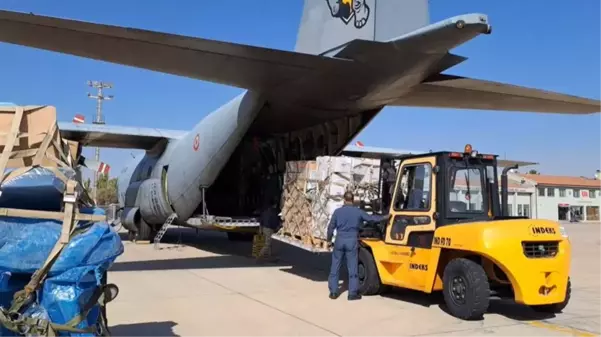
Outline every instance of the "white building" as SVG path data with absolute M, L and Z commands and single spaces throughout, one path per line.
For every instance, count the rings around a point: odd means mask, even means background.
M 508 211 L 511 216 L 524 216 L 536 219 L 547 219 L 557 221 L 568 221 L 573 220 L 593 222 L 600 221 L 601 191 L 601 181 L 598 174 L 594 178 L 521 174 L 509 172 L 508 177 Z M 452 200 L 466 202 L 464 187 L 458 185 Z M 478 204 L 480 198 L 479 191 L 471 187 L 471 203 Z M 499 185 L 501 180 L 499 177 Z
M 528 180 L 517 174 L 509 173 L 508 176 L 508 211 L 510 216 L 526 216 L 532 218 L 533 212 L 533 208 L 535 208 L 535 196 L 536 186 L 535 182 Z M 479 184 L 472 183 L 470 189 L 470 196 L 466 199 L 466 193 L 467 189 L 464 182 L 463 181 L 456 183 L 454 192 L 451 196 L 451 201 L 460 201 L 464 203 L 469 203 L 472 207 L 476 207 L 482 203 L 482 197 L 479 188 Z M 499 176 L 499 189 L 501 186 L 501 179 Z M 499 190 L 499 201 L 502 193 Z
M 508 207 L 509 215 L 514 216 L 525 216 L 531 218 L 535 218 L 536 200 L 535 201 L 536 182 L 526 179 L 520 175 L 512 173 L 508 173 Z M 501 183 L 501 179 L 499 179 L 499 184 Z
M 593 178 L 525 174 L 521 175 L 525 180 L 533 182 L 536 186 L 536 193 L 534 193 L 534 206 L 533 218 L 546 219 L 558 221 L 569 221 L 575 218 L 580 221 L 600 221 L 599 211 L 601 200 L 600 190 L 601 188 L 601 180 Z

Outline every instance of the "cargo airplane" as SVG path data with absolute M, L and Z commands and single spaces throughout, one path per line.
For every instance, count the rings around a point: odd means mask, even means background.
M 122 224 L 141 239 L 148 239 L 174 213 L 182 222 L 198 213 L 243 218 L 254 214 L 264 200 L 263 193 L 277 187 L 279 182 L 267 179 L 266 175 L 282 172 L 285 161 L 311 159 L 321 155 L 337 155 L 385 106 L 421 107 L 579 114 L 600 112 L 600 101 L 442 73 L 465 61 L 466 57 L 453 54 L 451 50 L 483 34 L 490 34 L 492 30 L 486 14 L 464 14 L 430 24 L 428 0 L 393 1 L 383 0 L 305 0 L 295 51 L 286 51 L 137 29 L 84 22 L 9 11 L 0 11 L 0 41 L 243 88 L 244 92 L 205 117 L 190 132 L 102 125 L 60 124 L 64 137 L 78 141 L 87 146 L 144 149 L 118 176 L 119 202 L 123 208 Z

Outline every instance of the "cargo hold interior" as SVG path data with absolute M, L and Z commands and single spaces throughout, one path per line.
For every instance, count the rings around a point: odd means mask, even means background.
M 213 184 L 207 191 L 207 210 L 210 215 L 239 218 L 250 218 L 258 216 L 266 203 L 273 198 L 281 199 L 286 162 L 304 160 L 314 160 L 319 156 L 331 156 L 339 154 L 343 149 L 365 126 L 372 119 L 374 114 L 363 113 L 358 115 L 340 118 L 298 131 L 283 134 L 263 136 L 249 134 L 242 140 Z M 197 209 L 195 214 L 202 214 L 202 202 Z

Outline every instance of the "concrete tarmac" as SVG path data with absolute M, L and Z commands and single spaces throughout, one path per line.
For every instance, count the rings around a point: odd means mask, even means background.
M 573 246 L 572 273 L 572 300 L 564 312 L 553 317 L 537 314 L 528 308 L 507 301 L 493 300 L 483 320 L 470 322 L 458 320 L 446 313 L 441 295 L 426 295 L 412 291 L 396 290 L 385 296 L 370 296 L 358 301 L 348 302 L 345 293 L 335 301 L 328 298 L 327 279 L 330 256 L 309 253 L 288 245 L 275 242 L 274 251 L 280 255 L 280 262 L 271 264 L 256 264 L 251 257 L 251 244 L 247 242 L 229 242 L 224 233 L 202 232 L 197 236 L 195 230 L 171 229 L 164 238 L 160 250 L 155 250 L 152 244 L 137 244 L 124 240 L 125 252 L 116 262 L 109 273 L 109 282 L 117 284 L 120 289 L 119 297 L 108 305 L 108 318 L 112 336 L 202 336 L 206 335 L 285 336 L 412 336 L 424 335 L 583 336 L 597 336 L 601 333 L 600 310 L 600 223 L 586 224 L 565 224 Z

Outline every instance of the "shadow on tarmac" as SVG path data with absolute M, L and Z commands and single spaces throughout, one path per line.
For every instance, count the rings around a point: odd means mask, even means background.
M 168 231 L 161 241 L 161 244 L 179 244 L 219 255 L 217 256 L 163 260 L 117 262 L 111 267 L 111 271 L 129 271 L 193 269 L 241 268 L 256 267 L 280 267 L 281 271 L 317 282 L 327 281 L 331 259 L 331 254 L 327 253 L 316 254 L 272 239 L 272 254 L 279 259 L 275 262 L 257 263 L 252 256 L 252 242 L 238 241 L 230 241 L 226 234 L 213 231 L 200 231 L 197 236 L 195 229 L 179 228 L 173 228 Z M 341 279 L 346 277 L 346 265 L 342 264 L 340 275 Z M 128 241 L 126 233 L 120 233 L 123 241 Z
M 264 267 L 280 267 L 280 271 L 288 273 L 316 282 L 327 282 L 331 260 L 331 253 L 312 253 L 299 248 L 276 240 L 272 240 L 272 252 L 279 260 L 275 262 L 257 263 L 252 256 L 252 242 L 236 241 L 230 241 L 225 233 L 210 231 L 199 231 L 197 236 L 195 229 L 179 228 L 172 228 L 163 238 L 161 243 L 170 244 L 179 244 L 219 255 L 219 256 L 162 260 L 117 262 L 111 267 L 111 271 L 146 271 L 189 269 L 202 269 Z M 530 308 L 511 301 L 491 298 L 487 314 L 497 314 L 513 320 L 522 321 L 536 321 L 556 317 L 552 314 L 546 314 L 537 312 Z M 427 294 L 412 290 L 396 288 L 390 288 L 380 295 L 389 299 L 402 301 L 426 307 L 437 305 L 445 313 L 450 314 L 444 303 L 442 292 Z M 339 279 L 342 283 L 340 290 L 340 294 L 347 290 L 348 275 L 345 261 L 341 266 Z M 127 235 L 122 235 L 122 240 L 127 241 Z
M 548 313 L 538 312 L 529 307 L 524 305 L 518 304 L 510 300 L 502 299 L 491 299 L 488 311 L 489 315 L 490 313 L 497 314 L 513 320 L 520 321 L 539 321 L 554 318 L 557 316 L 552 313 Z
M 173 332 L 173 327 L 177 325 L 177 323 L 170 321 L 168 322 L 153 322 L 145 323 L 127 324 L 117 325 L 109 328 L 110 330 L 111 336 L 180 336 Z

